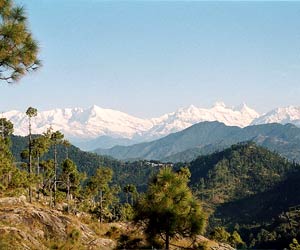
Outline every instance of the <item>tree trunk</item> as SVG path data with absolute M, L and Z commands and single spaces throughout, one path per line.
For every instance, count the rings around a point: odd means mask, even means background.
M 169 250 L 170 238 L 168 231 L 166 234 L 166 243 L 165 241 L 166 246 L 166 250 Z
M 56 206 L 56 200 L 57 184 L 57 148 L 56 143 L 55 141 L 54 148 L 54 206 Z
M 32 171 L 32 155 L 31 157 L 32 151 L 32 145 L 31 128 L 31 120 L 29 117 L 29 143 L 28 147 L 29 151 L 29 165 L 28 167 L 29 177 L 31 177 Z M 32 190 L 31 183 L 29 183 L 29 202 L 32 203 Z
M 133 206 L 134 202 L 134 196 L 133 192 L 130 193 L 131 197 L 131 206 Z
M 67 207 L 68 205 L 67 210 L 69 214 L 70 211 L 70 178 L 68 174 L 67 187 Z
M 52 186 L 50 183 L 50 196 L 49 207 L 52 208 Z
M 37 198 L 39 201 L 40 197 L 40 190 L 41 186 L 40 179 L 38 179 L 37 190 Z M 40 175 L 40 164 L 39 166 L 40 162 L 40 158 L 38 154 L 37 159 L 37 172 L 38 178 L 40 178 L 39 173 Z
M 100 225 L 102 223 L 102 219 L 103 207 L 103 194 L 101 189 L 100 192 Z

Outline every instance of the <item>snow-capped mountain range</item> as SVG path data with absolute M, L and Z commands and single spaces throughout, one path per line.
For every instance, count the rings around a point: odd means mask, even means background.
M 264 124 L 269 123 L 279 123 L 284 124 L 291 123 L 295 125 L 300 127 L 300 107 L 290 106 L 286 107 L 277 108 L 268 112 L 253 120 L 252 125 Z
M 54 130 L 60 130 L 69 139 L 74 142 L 92 140 L 102 136 L 116 138 L 126 138 L 135 141 L 145 141 L 159 138 L 184 129 L 196 123 L 204 121 L 218 121 L 230 126 L 236 126 L 243 127 L 254 124 L 261 124 L 274 122 L 281 123 L 293 123 L 300 126 L 300 107 L 291 106 L 284 108 L 278 108 L 260 116 L 256 111 L 250 108 L 245 104 L 238 107 L 227 107 L 223 102 L 218 102 L 210 108 L 199 108 L 192 105 L 185 108 L 181 108 L 174 112 L 163 115 L 157 118 L 145 119 L 138 118 L 116 110 L 101 108 L 95 105 L 89 108 L 74 108 L 56 109 L 45 111 L 39 111 L 37 116 L 32 119 L 32 129 L 33 133 L 44 133 L 51 125 Z M 14 110 L 3 113 L 4 117 L 10 120 L 14 123 L 14 133 L 17 135 L 27 135 L 28 131 L 28 118 L 24 112 Z

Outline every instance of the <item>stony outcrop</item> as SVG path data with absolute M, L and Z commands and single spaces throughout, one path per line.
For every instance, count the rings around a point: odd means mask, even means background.
M 110 239 L 106 239 L 98 236 L 88 225 L 81 222 L 74 216 L 65 215 L 62 212 L 44 207 L 37 204 L 28 204 L 25 197 L 10 197 L 8 198 L 0 198 L 0 249 L 12 250 L 25 249 L 36 249 L 43 250 L 49 249 L 53 245 L 61 246 L 69 244 L 78 245 L 78 249 L 95 249 L 110 250 L 116 248 L 116 242 Z
M 26 201 L 26 197 L 22 196 L 20 197 L 12 197 L 0 198 L 0 249 L 11 250 L 36 250 L 59 249 L 63 250 L 67 249 L 86 250 L 111 250 L 116 249 L 117 244 L 116 240 L 109 239 L 99 235 L 88 225 L 75 216 L 65 214 L 61 211 L 55 210 L 39 204 L 31 204 Z M 199 244 L 204 243 L 206 250 L 233 250 L 235 249 L 226 244 L 214 242 L 202 236 L 198 236 L 196 240 Z M 127 223 L 114 223 L 113 228 L 117 226 L 119 232 L 129 233 L 134 229 L 134 235 L 138 235 L 136 231 L 140 231 L 132 225 Z M 174 249 L 178 249 L 176 246 Z

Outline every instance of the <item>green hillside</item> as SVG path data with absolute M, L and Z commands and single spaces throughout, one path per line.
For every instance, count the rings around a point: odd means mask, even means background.
M 216 204 L 218 204 L 239 199 L 268 190 L 282 180 L 286 178 L 287 174 L 296 170 L 299 166 L 288 161 L 277 154 L 270 151 L 253 143 L 244 143 L 242 144 L 234 145 L 223 151 L 206 156 L 202 156 L 198 158 L 190 163 L 190 170 L 192 175 L 191 180 L 192 185 L 196 186 L 198 192 L 204 199 Z
M 300 238 L 300 180 L 300 172 L 298 171 L 291 174 L 284 180 L 267 191 L 242 199 L 223 204 L 217 208 L 212 221 L 212 225 L 220 224 L 220 220 L 222 225 L 232 229 L 238 225 L 239 230 L 244 240 L 248 241 L 248 245 L 254 248 L 269 249 L 282 249 L 289 246 L 287 245 L 295 238 Z
M 210 218 L 210 228 L 214 228 L 217 226 L 225 226 L 229 231 L 238 230 L 249 247 L 256 249 L 282 249 L 288 246 L 293 238 L 299 238 L 300 214 L 300 165 L 289 162 L 281 156 L 253 143 L 244 143 L 233 146 L 223 151 L 206 156 L 202 156 L 190 163 L 191 179 L 191 184 L 199 198 L 213 210 L 215 210 Z
M 146 189 L 149 178 L 157 172 L 159 168 L 157 166 L 153 166 L 149 161 L 139 160 L 141 161 L 128 162 L 120 161 L 108 156 L 102 156 L 95 153 L 83 151 L 76 147 L 72 145 L 67 149 L 69 158 L 73 160 L 78 167 L 79 172 L 85 172 L 88 176 L 92 176 L 95 172 L 98 167 L 103 166 L 110 167 L 114 172 L 113 178 L 113 182 L 121 187 L 122 187 L 128 184 L 135 184 L 140 192 Z M 17 136 L 12 136 L 12 152 L 16 161 L 19 162 L 21 161 L 20 153 L 27 147 L 28 141 L 27 137 Z M 66 148 L 62 145 L 58 145 L 58 162 L 61 163 L 65 159 L 66 153 Z M 52 159 L 54 154 L 53 149 L 50 149 L 49 152 L 44 155 L 40 160 Z

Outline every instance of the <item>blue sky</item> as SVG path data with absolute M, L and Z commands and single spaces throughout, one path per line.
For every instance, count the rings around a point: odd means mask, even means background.
M 127 2 L 88 0 L 17 0 L 26 7 L 30 27 L 41 48 L 40 56 L 44 65 L 38 72 L 24 78 L 17 84 L 11 86 L 1 83 L 0 90 L 0 108 L 4 111 L 12 109 L 26 110 L 27 106 L 34 106 L 41 110 L 59 107 L 87 107 L 95 104 L 102 107 L 116 109 L 141 117 L 153 117 L 192 104 L 203 107 L 209 107 L 216 101 L 223 100 L 227 105 L 234 106 L 244 102 L 262 113 L 278 106 L 300 105 L 300 2 L 160 2 L 156 1 L 146 2 L 139 1 Z

